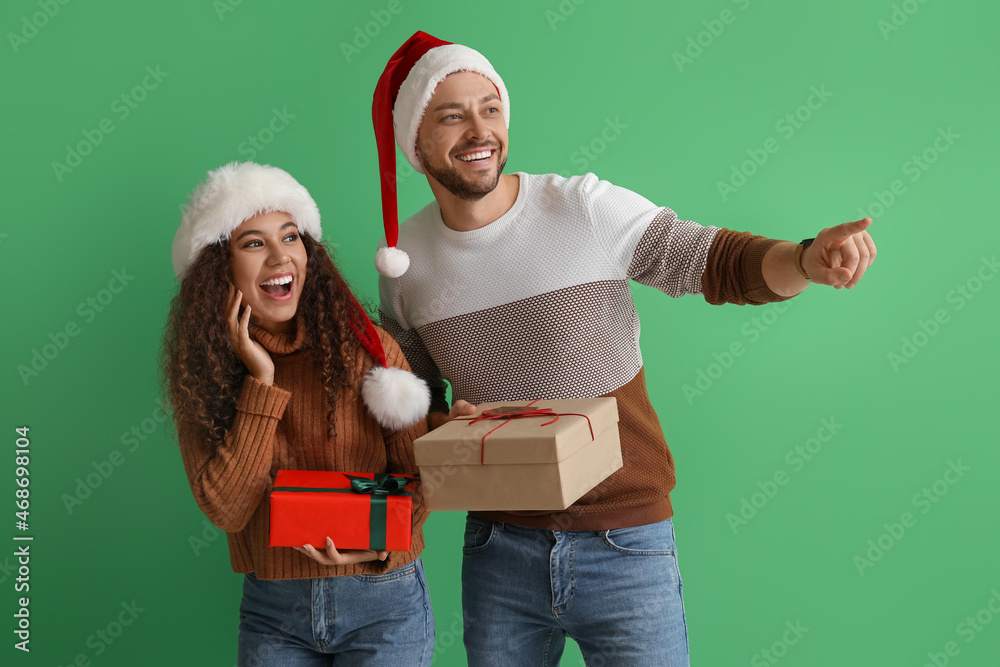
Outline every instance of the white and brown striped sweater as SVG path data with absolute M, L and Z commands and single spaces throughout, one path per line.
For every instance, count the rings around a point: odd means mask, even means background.
M 777 241 L 680 220 L 673 211 L 591 175 L 570 177 L 518 173 L 519 187 L 515 203 L 504 215 L 482 228 L 462 233 L 445 226 L 435 201 L 401 224 L 398 247 L 410 254 L 411 266 L 401 278 L 380 278 L 381 325 L 396 338 L 414 371 L 429 382 L 435 395 L 432 410 L 448 412 L 444 380 L 451 384 L 453 397 L 476 404 L 495 401 L 615 396 L 619 405 L 623 466 L 564 512 L 476 512 L 474 516 L 530 527 L 570 530 L 601 530 L 657 522 L 673 516 L 669 495 L 675 484 L 673 460 L 646 390 L 639 340 L 640 324 L 628 285 L 630 279 L 656 288 L 673 297 L 701 293 L 709 303 L 760 304 L 783 299 L 767 288 L 759 269 L 764 252 Z

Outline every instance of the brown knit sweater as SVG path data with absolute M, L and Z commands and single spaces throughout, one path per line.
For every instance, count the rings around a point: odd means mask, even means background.
M 299 326 L 297 335 L 274 335 L 252 326 L 253 335 L 271 354 L 275 367 L 274 385 L 267 386 L 248 374 L 237 402 L 235 418 L 222 446 L 212 452 L 202 444 L 197 430 L 178 424 L 180 450 L 189 481 L 198 505 L 216 527 L 226 531 L 233 571 L 240 573 L 253 572 L 261 579 L 293 579 L 381 573 L 414 560 L 424 548 L 422 526 L 427 514 L 419 487 L 415 490 L 412 547 L 409 552 L 391 552 L 386 560 L 339 566 L 324 566 L 291 548 L 269 547 L 269 492 L 278 469 L 417 474 L 411 442 L 426 432 L 425 420 L 399 432 L 381 428 L 364 406 L 357 390 L 341 389 L 335 408 L 335 434 L 327 434 L 325 389 L 305 345 L 304 327 Z M 403 354 L 391 336 L 378 329 L 389 365 L 410 370 Z M 361 377 L 374 363 L 360 348 L 355 360 L 355 377 Z

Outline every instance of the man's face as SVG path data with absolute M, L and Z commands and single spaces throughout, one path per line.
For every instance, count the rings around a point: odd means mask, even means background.
M 492 192 L 497 186 L 507 158 L 507 130 L 500 99 L 494 85 L 486 78 L 474 72 L 458 72 L 448 76 L 437 87 L 429 103 L 417 134 L 417 152 L 427 175 L 437 181 L 456 197 L 467 200 L 477 200 Z

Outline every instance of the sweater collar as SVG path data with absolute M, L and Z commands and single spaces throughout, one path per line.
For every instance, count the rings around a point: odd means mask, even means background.
M 525 202 L 528 197 L 528 174 L 520 171 L 513 174 L 518 180 L 518 191 L 514 202 L 510 208 L 497 219 L 477 229 L 469 231 L 457 231 L 447 226 L 443 221 L 440 206 L 434 200 L 434 225 L 437 231 L 447 239 L 455 241 L 477 241 L 494 238 L 517 221 L 525 207 Z
M 260 327 L 253 325 L 249 326 L 253 336 L 269 353 L 282 355 L 293 353 L 305 347 L 306 339 L 306 328 L 301 314 L 296 317 L 294 328 L 289 333 L 272 334 Z

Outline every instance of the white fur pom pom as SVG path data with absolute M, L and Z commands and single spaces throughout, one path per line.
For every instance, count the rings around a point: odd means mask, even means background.
M 395 278 L 404 274 L 409 266 L 409 258 L 406 252 L 394 247 L 386 247 L 378 250 L 375 259 L 375 264 L 378 272 L 382 275 L 391 278 Z
M 368 374 L 364 380 L 361 391 L 363 400 L 371 413 L 382 426 L 390 429 L 397 430 L 407 427 L 427 415 L 430 405 L 430 393 L 426 382 L 407 371 L 393 367 L 376 366 Z

